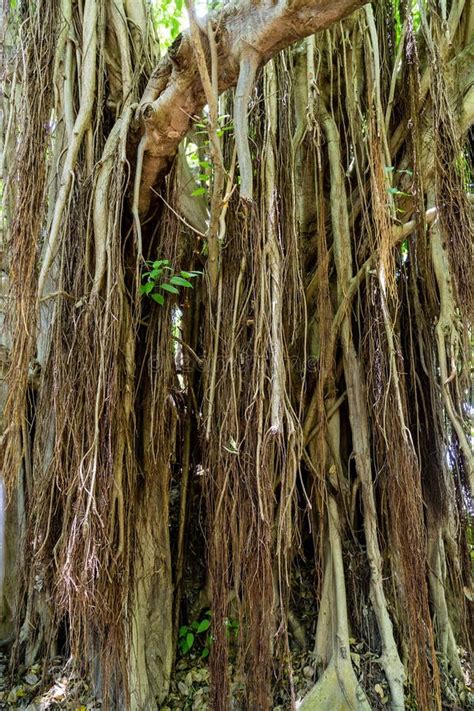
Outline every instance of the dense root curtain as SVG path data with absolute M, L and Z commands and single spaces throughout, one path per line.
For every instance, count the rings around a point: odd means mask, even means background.
M 471 9 L 462 2 L 432 3 L 417 14 L 404 1 L 365 5 L 359 1 L 225 4 L 201 19 L 189 0 L 190 29 L 178 36 L 160 61 L 149 4 L 132 0 L 43 0 L 10 15 L 20 51 L 12 57 L 5 142 L 8 298 L 6 349 L 9 363 L 2 443 L 2 471 L 10 499 L 6 590 L 17 589 L 4 603 L 4 627 L 13 637 L 12 665 L 59 653 L 70 654 L 91 676 L 109 708 L 154 709 L 165 703 L 176 658 L 177 629 L 211 608 L 211 704 L 216 711 L 229 709 L 231 693 L 242 708 L 271 709 L 274 702 L 297 706 L 291 659 L 296 644 L 313 652 L 318 678 L 302 709 L 370 708 L 373 692 L 352 660 L 351 637 L 367 642 L 387 683 L 389 705 L 400 711 L 411 695 L 422 709 L 442 708 L 442 679 L 464 681 L 458 646 L 468 647 L 470 575 L 466 531 L 472 511 L 472 458 L 466 420 L 469 320 L 472 314 L 469 159 L 463 143 L 474 114 L 469 75 Z M 310 621 L 298 619 L 298 581 L 303 569 L 314 592 Z M 190 541 L 200 540 L 206 565 L 199 567 L 188 553 Z M 166 272 L 203 275 L 192 284 L 167 281 Z M 139 286 L 160 278 L 156 302 Z M 196 600 L 191 572 L 203 587 Z M 145 266 L 163 258 L 166 269 Z M 230 618 L 239 634 L 229 638 Z

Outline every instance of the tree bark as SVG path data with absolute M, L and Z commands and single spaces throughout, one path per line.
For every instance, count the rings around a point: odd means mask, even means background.
M 201 28 L 205 28 L 210 20 L 214 33 L 218 56 L 218 87 L 221 92 L 237 84 L 242 67 L 244 71 L 250 55 L 258 58 L 258 66 L 262 66 L 281 50 L 310 35 L 329 27 L 363 5 L 367 0 L 294 0 L 281 0 L 277 3 L 267 0 L 257 3 L 246 0 L 242 2 L 231 2 L 221 10 L 202 20 Z M 149 209 L 152 189 L 167 171 L 182 139 L 188 131 L 194 118 L 202 109 L 206 101 L 199 71 L 194 56 L 191 34 L 187 31 L 178 36 L 151 76 L 138 110 L 143 140 L 143 164 L 136 180 L 140 180 L 138 207 L 140 215 L 145 215 Z M 208 59 L 210 55 L 209 43 L 206 31 L 201 29 L 202 45 Z

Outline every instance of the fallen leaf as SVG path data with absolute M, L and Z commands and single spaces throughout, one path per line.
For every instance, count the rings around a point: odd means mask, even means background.
M 359 671 L 360 668 L 360 655 L 354 652 L 351 652 L 351 659 Z
M 374 687 L 375 692 L 382 698 L 384 697 L 384 691 L 381 685 L 380 684 L 376 684 Z

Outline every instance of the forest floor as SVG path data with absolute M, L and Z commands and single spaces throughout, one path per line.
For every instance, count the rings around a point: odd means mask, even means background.
M 0 709 L 12 709 L 34 711 L 100 711 L 102 704 L 94 698 L 88 682 L 73 672 L 63 658 L 58 657 L 45 664 L 35 664 L 29 667 L 20 667 L 13 677 L 8 673 L 8 657 L 3 653 L 0 653 Z
M 171 692 L 165 704 L 161 707 L 161 711 L 208 711 L 209 677 L 208 669 L 198 660 L 182 659 L 177 663 L 175 674 L 171 684 Z M 359 680 L 373 711 L 391 708 L 388 685 L 373 653 L 369 652 L 364 643 L 351 640 L 351 657 Z M 472 685 L 464 686 L 457 681 L 442 674 L 443 711 L 474 711 L 474 689 Z M 297 704 L 306 695 L 316 682 L 318 673 L 312 655 L 307 653 L 294 653 L 292 656 L 293 680 Z M 290 707 L 290 700 L 286 685 L 280 684 L 275 689 L 275 704 L 272 711 L 287 711 Z M 238 681 L 232 684 L 233 698 L 237 701 L 231 706 L 231 711 L 243 711 L 244 707 L 238 703 L 239 691 Z M 407 699 L 406 711 L 421 711 L 413 700 Z M 466 679 L 471 680 L 466 661 Z M 320 711 L 333 711 L 330 709 L 323 709 Z
M 8 673 L 8 659 L 5 653 L 0 653 L 0 709 L 15 709 L 23 711 L 100 711 L 102 707 L 101 701 L 95 698 L 87 681 L 73 672 L 64 659 L 58 657 L 43 667 L 39 664 L 20 668 L 13 679 Z M 184 656 L 177 661 L 168 699 L 161 707 L 161 711 L 208 711 L 209 671 L 206 662 L 197 654 Z M 351 640 L 351 657 L 372 709 L 389 709 L 388 685 L 385 681 L 373 654 L 364 650 L 364 643 Z M 443 678 L 443 711 L 474 711 L 474 688 L 463 687 L 451 679 Z M 292 658 L 294 687 L 297 699 L 301 699 L 315 683 L 317 673 L 311 655 L 306 653 L 295 653 Z M 277 689 L 275 711 L 286 711 L 290 706 L 288 693 Z M 240 711 L 243 707 L 238 703 L 239 685 L 234 681 L 232 687 L 234 702 L 231 711 Z M 414 711 L 418 708 L 408 700 L 407 711 Z M 466 658 L 464 656 L 466 676 L 470 681 Z
M 202 542 L 196 535 L 196 541 L 190 540 L 191 552 L 186 570 L 185 588 L 188 592 L 184 607 L 191 619 L 180 628 L 181 637 L 168 697 L 161 706 L 161 711 L 208 711 L 210 685 L 208 662 L 209 636 L 212 620 L 209 610 L 196 604 L 205 586 L 205 571 L 203 559 L 199 552 L 202 548 Z M 8 672 L 9 657 L 7 648 L 0 651 L 0 711 L 4 709 L 23 711 L 101 711 L 102 701 L 94 697 L 90 683 L 76 672 L 64 658 L 58 657 L 48 662 L 19 667 L 12 677 Z M 311 567 L 302 563 L 292 581 L 293 601 L 289 636 L 294 692 L 297 704 L 317 682 L 319 671 L 308 640 L 314 639 L 316 615 Z M 354 618 L 350 627 L 365 630 L 364 637 L 372 641 L 370 646 L 360 638 L 349 638 L 352 664 L 373 711 L 388 711 L 390 704 L 388 685 L 377 659 L 380 652 L 374 625 L 367 610 L 352 611 Z M 474 711 L 474 681 L 467 651 L 460 650 L 466 685 L 450 677 L 442 669 L 443 711 Z M 236 672 L 236 659 L 238 628 L 237 620 L 230 618 L 228 628 L 232 701 L 230 711 L 242 711 L 245 707 L 240 701 L 241 689 Z M 288 678 L 283 676 L 275 682 L 273 711 L 288 711 L 291 707 Z M 407 693 L 406 711 L 428 711 L 419 708 Z M 188 650 L 183 644 L 188 632 L 193 632 L 193 641 Z M 353 565 L 357 552 L 351 551 Z

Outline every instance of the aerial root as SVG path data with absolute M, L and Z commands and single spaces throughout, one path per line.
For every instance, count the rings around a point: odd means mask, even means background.
M 253 89 L 257 70 L 261 61 L 259 53 L 249 46 L 245 46 L 242 50 L 239 76 L 235 94 L 234 122 L 235 128 L 235 136 L 241 181 L 240 186 L 240 196 L 242 200 L 251 203 L 253 199 L 253 170 L 252 161 L 248 139 L 248 102 Z

